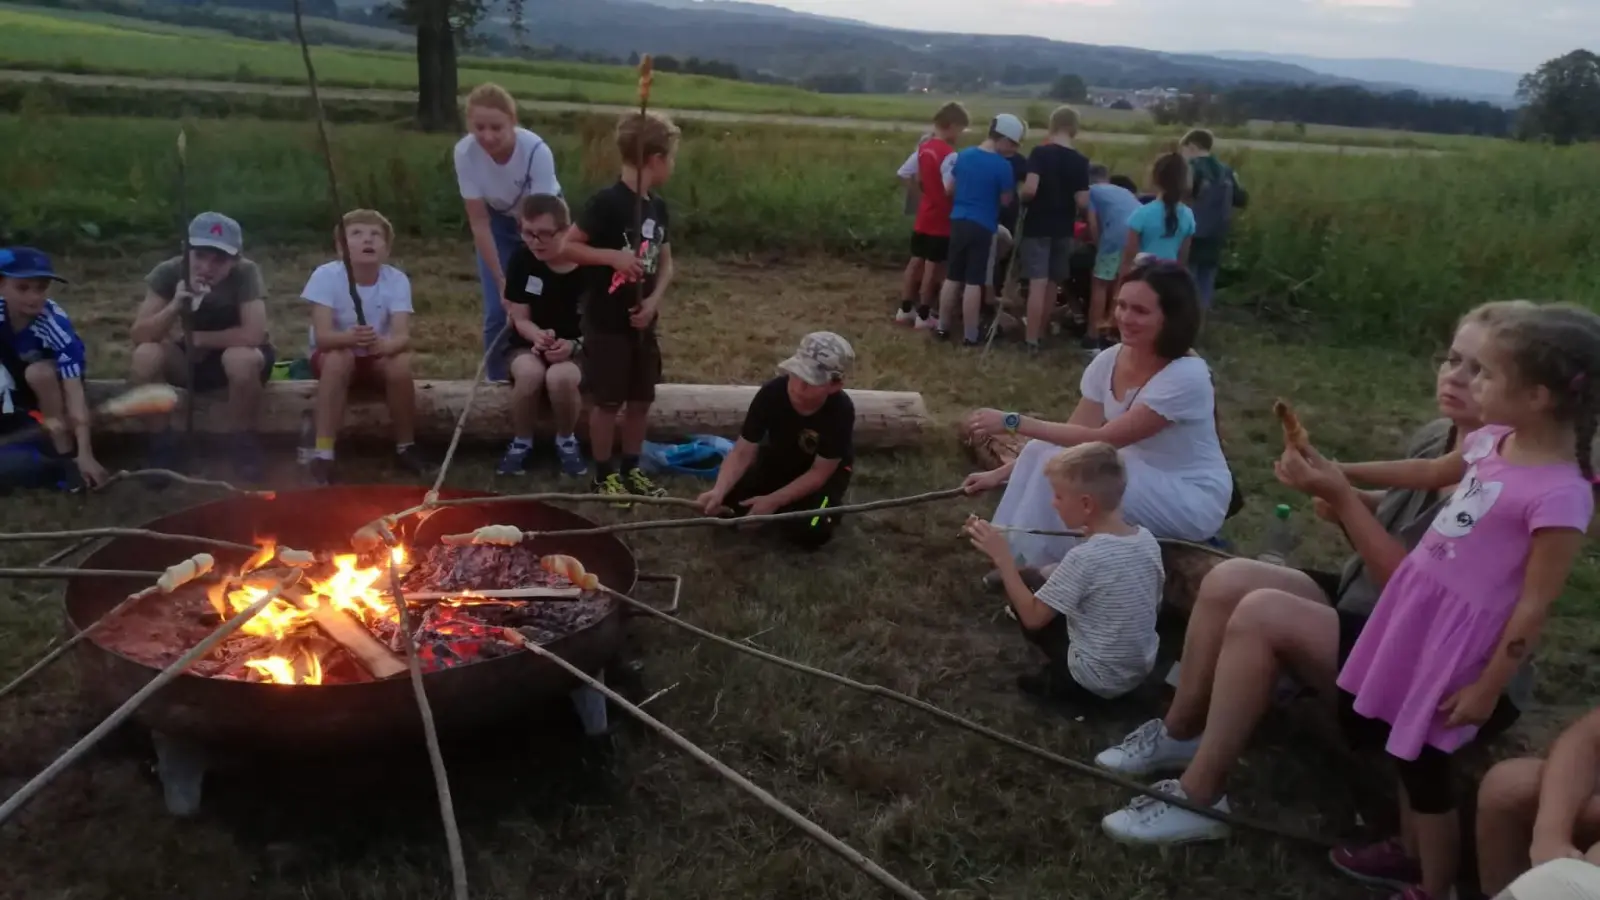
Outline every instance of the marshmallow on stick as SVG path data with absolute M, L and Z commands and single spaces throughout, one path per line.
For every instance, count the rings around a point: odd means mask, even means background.
M 1273 411 L 1280 421 L 1282 428 L 1286 447 L 1304 455 L 1312 451 L 1309 436 L 1292 407 L 1285 400 L 1279 399 L 1273 404 Z
M 277 561 L 292 568 L 308 568 L 316 563 L 315 555 L 310 551 L 306 551 L 289 548 L 279 548 L 276 555 Z
M 565 577 L 576 586 L 587 591 L 597 590 L 600 584 L 598 576 L 587 572 L 580 561 L 574 557 L 566 555 L 546 555 L 541 558 L 540 565 L 547 572 Z
M 441 542 L 449 546 L 482 545 L 515 546 L 523 541 L 523 532 L 518 527 L 507 525 L 486 525 L 466 534 L 445 535 L 441 537 Z
M 157 580 L 157 587 L 164 593 L 170 593 L 179 587 L 211 572 L 214 566 L 214 558 L 209 554 L 201 553 L 168 568 Z

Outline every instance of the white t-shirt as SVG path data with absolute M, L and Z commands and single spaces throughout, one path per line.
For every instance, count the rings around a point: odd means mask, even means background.
M 372 285 L 358 285 L 357 290 L 367 322 L 380 337 L 388 337 L 392 314 L 414 312 L 409 278 L 397 268 L 385 265 L 380 268 L 377 282 Z M 300 295 L 310 303 L 332 308 L 335 328 L 341 332 L 356 327 L 357 321 L 354 306 L 350 299 L 344 265 L 340 260 L 320 265 L 312 274 Z M 311 330 L 309 343 L 312 351 L 316 349 L 315 326 Z M 356 349 L 357 355 L 365 355 L 366 350 Z
M 547 143 L 528 129 L 517 128 L 515 147 L 511 156 L 504 165 L 496 163 L 471 135 L 464 136 L 455 146 L 453 155 L 460 193 L 463 199 L 483 199 L 492 210 L 509 215 L 515 215 L 517 204 L 526 196 L 534 194 L 560 195 L 561 187 L 556 174 L 553 152 Z
M 1036 597 L 1065 618 L 1069 638 L 1068 671 L 1079 685 L 1104 698 L 1116 698 L 1138 687 L 1155 667 L 1159 641 L 1156 626 L 1165 577 L 1160 546 L 1149 530 L 1139 526 L 1131 536 L 1095 535 L 1069 550 Z
M 1084 371 L 1080 384 L 1082 397 L 1102 405 L 1107 423 L 1116 419 L 1137 405 L 1144 405 L 1172 424 L 1156 434 L 1123 449 L 1124 458 L 1135 459 L 1165 473 L 1192 477 L 1195 481 L 1210 481 L 1225 486 L 1224 494 L 1231 493 L 1232 482 L 1216 429 L 1214 388 L 1208 365 L 1196 355 L 1174 360 L 1142 386 L 1118 398 L 1113 393 L 1112 380 L 1117 360 L 1123 347 L 1119 344 L 1098 354 Z

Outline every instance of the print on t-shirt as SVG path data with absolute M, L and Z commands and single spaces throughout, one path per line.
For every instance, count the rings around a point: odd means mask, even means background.
M 664 229 L 661 229 L 662 235 L 658 240 L 658 225 L 654 219 L 646 219 L 641 225 L 642 240 L 640 248 L 634 255 L 643 261 L 645 279 L 652 279 L 657 272 L 661 245 L 664 240 Z M 614 272 L 608 293 L 615 294 L 622 285 L 633 283 L 638 279 L 620 272 Z M 621 249 L 632 251 L 630 237 L 625 231 L 623 241 L 624 245 Z
M 1499 482 L 1484 483 L 1478 476 L 1477 463 L 1491 455 L 1496 437 L 1493 433 L 1479 433 L 1472 435 L 1463 451 L 1463 460 L 1469 464 L 1469 469 L 1448 502 L 1434 519 L 1433 529 L 1448 538 L 1461 538 L 1471 533 L 1476 524 L 1490 511 L 1503 491 L 1503 484 Z M 1437 544 L 1433 549 L 1434 555 L 1444 554 L 1446 558 L 1454 558 L 1454 547 L 1450 544 Z
M 577 226 L 588 239 L 589 245 L 597 249 L 627 251 L 643 261 L 644 273 L 642 283 L 621 274 L 609 266 L 585 267 L 589 284 L 583 311 L 585 332 L 626 333 L 632 330 L 629 315 L 637 294 L 648 297 L 655 289 L 660 266 L 661 249 L 669 244 L 671 227 L 667 205 L 662 197 L 653 193 L 646 196 L 640 219 L 636 193 L 625 182 L 619 180 L 593 196 L 578 219 Z M 638 286 L 624 291 L 629 284 Z

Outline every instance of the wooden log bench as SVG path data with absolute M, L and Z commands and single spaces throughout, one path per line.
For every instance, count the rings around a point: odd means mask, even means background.
M 758 386 L 662 384 L 650 413 L 650 438 L 658 440 L 680 439 L 692 434 L 711 434 L 731 438 L 736 435 Z M 922 395 L 916 392 L 849 390 L 856 412 L 855 445 L 865 449 L 898 448 L 919 444 L 931 423 Z M 448 442 L 471 389 L 471 382 L 446 380 L 416 382 L 418 439 L 427 442 Z M 257 429 L 266 437 L 293 437 L 299 435 L 302 414 L 312 410 L 317 382 L 306 380 L 277 380 L 268 382 Z M 479 388 L 463 438 L 478 443 L 507 441 L 512 435 L 510 386 L 486 384 Z M 380 396 L 356 394 L 346 412 L 343 435 L 358 439 L 387 439 L 389 432 L 389 414 Z M 198 434 L 216 434 L 231 430 L 219 394 L 198 397 L 194 423 Z M 122 381 L 92 380 L 87 385 L 91 405 L 97 404 L 127 389 Z M 142 432 L 146 426 L 135 422 L 109 420 L 98 424 L 101 433 L 112 435 Z M 549 433 L 549 419 L 542 413 L 539 426 L 541 433 Z M 586 415 L 580 422 L 580 435 L 585 429 Z

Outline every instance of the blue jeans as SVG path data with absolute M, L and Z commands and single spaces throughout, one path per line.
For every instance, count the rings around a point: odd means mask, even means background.
M 505 326 L 507 321 L 496 282 L 483 258 L 478 254 L 478 266 L 483 298 L 483 347 L 489 360 L 486 370 L 486 378 L 491 381 L 509 381 L 508 364 L 503 353 L 490 353 L 495 340 Z M 521 242 L 518 222 L 514 217 L 489 210 L 489 225 L 503 275 L 515 249 Z
M 1209 309 L 1212 305 L 1216 279 L 1219 267 L 1215 265 L 1207 266 L 1199 266 L 1191 264 L 1189 270 L 1197 288 L 1197 295 L 1202 309 Z

